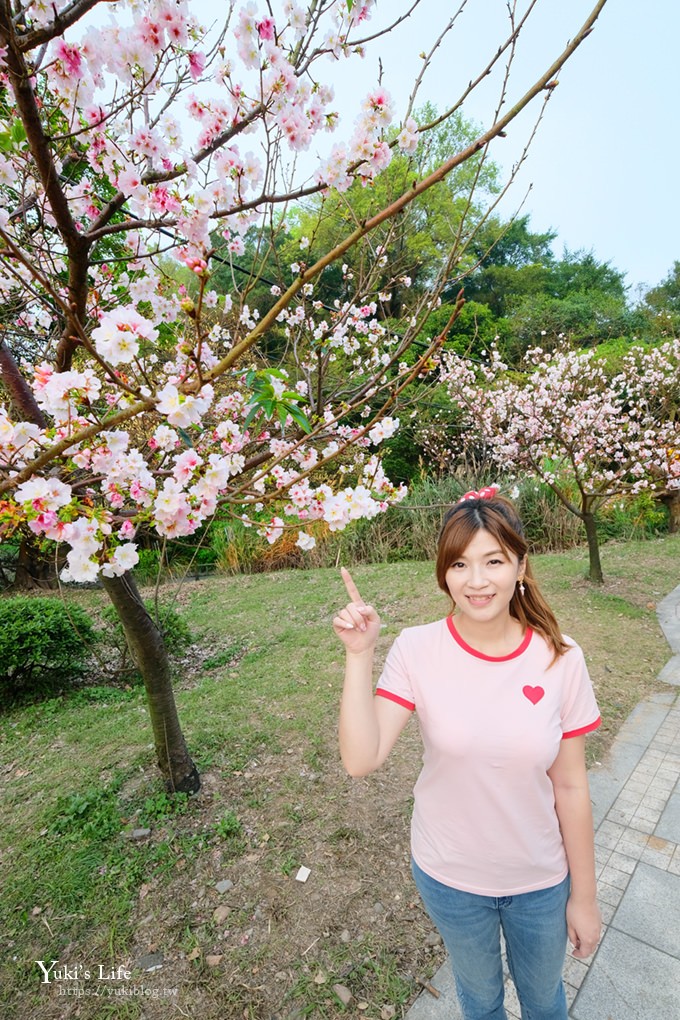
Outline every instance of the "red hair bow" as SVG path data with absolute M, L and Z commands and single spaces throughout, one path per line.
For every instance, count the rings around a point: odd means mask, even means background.
M 460 498 L 459 502 L 461 502 L 473 499 L 491 499 L 495 497 L 498 492 L 500 487 L 495 484 L 485 487 L 478 491 L 472 490 L 466 493 Z

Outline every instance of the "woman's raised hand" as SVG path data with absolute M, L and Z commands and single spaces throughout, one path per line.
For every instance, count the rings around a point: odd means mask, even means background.
M 380 627 L 380 618 L 372 607 L 365 604 L 348 570 L 343 567 L 341 573 L 350 601 L 333 619 L 333 629 L 350 653 L 359 653 L 373 649 L 378 638 Z

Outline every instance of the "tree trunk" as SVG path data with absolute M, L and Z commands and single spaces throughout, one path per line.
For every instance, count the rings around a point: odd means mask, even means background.
M 200 776 L 189 754 L 180 726 L 171 682 L 169 661 L 163 638 L 144 605 L 131 573 L 129 572 L 120 577 L 102 577 L 102 583 L 114 606 L 123 626 L 130 649 L 144 680 L 158 763 L 168 791 L 194 793 L 200 788 Z
M 667 506 L 669 513 L 669 533 L 680 533 L 680 490 L 673 490 L 660 496 L 662 502 Z
M 19 551 L 16 563 L 14 578 L 11 587 L 14 590 L 52 589 L 57 587 L 57 575 L 54 557 L 46 557 L 29 541 L 23 536 L 20 541 Z
M 589 578 L 592 582 L 600 584 L 603 582 L 603 576 L 600 558 L 599 542 L 595 517 L 592 511 L 588 509 L 583 511 L 582 517 L 586 531 L 589 553 Z

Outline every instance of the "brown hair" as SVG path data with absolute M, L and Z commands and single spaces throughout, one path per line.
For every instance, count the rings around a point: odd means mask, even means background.
M 493 535 L 505 552 L 514 554 L 520 561 L 527 557 L 528 545 L 524 536 L 522 524 L 514 505 L 505 497 L 497 495 L 489 499 L 478 498 L 466 499 L 457 504 L 446 514 L 439 538 L 436 565 L 436 576 L 440 588 L 448 594 L 446 574 L 450 566 L 460 558 L 477 532 L 483 529 Z M 564 641 L 556 619 L 541 592 L 527 558 L 523 579 L 526 593 L 522 596 L 516 588 L 509 606 L 510 615 L 518 620 L 524 629 L 530 627 L 544 638 L 554 652 L 553 663 L 571 647 Z

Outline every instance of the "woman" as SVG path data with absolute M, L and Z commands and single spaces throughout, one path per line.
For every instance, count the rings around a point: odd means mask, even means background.
M 523 1020 L 568 1020 L 562 973 L 568 936 L 576 957 L 588 957 L 598 944 L 601 922 L 596 895 L 592 816 L 584 753 L 585 734 L 599 726 L 599 714 L 580 647 L 563 635 L 531 572 L 521 523 L 513 504 L 491 487 L 467 495 L 447 513 L 439 540 L 436 571 L 439 587 L 450 595 L 454 611 L 446 619 L 402 631 L 390 650 L 374 696 L 372 689 L 373 656 L 381 621 L 373 608 L 365 605 L 347 570 L 342 573 L 351 602 L 333 619 L 334 630 L 346 647 L 346 670 L 339 725 L 341 757 L 350 775 L 364 776 L 381 766 L 413 712 L 417 711 L 424 745 L 423 767 L 415 787 L 411 837 L 414 878 L 425 905 L 448 948 L 464 1020 L 505 1020 L 500 931 L 504 934 L 508 964 L 520 1000 Z

